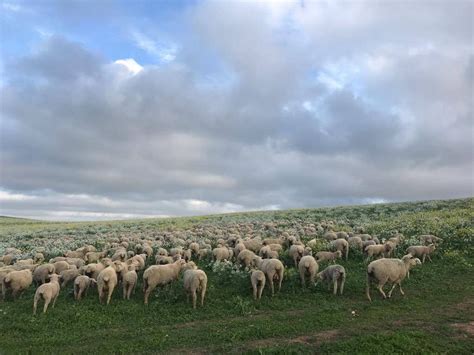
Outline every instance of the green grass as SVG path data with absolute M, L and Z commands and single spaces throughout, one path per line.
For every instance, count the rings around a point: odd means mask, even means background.
M 295 221 L 312 223 L 325 218 L 333 218 L 341 229 L 349 229 L 355 225 L 364 225 L 371 234 L 397 229 L 407 236 L 423 233 L 436 234 L 446 239 L 432 261 L 412 270 L 410 279 L 404 281 L 405 298 L 396 289 L 391 300 L 382 300 L 376 290 L 372 290 L 373 303 L 369 303 L 364 296 L 366 266 L 361 255 L 353 254 L 347 262 L 341 261 L 348 273 L 344 296 L 335 297 L 324 287 L 302 289 L 296 272 L 290 267 L 281 292 L 271 299 L 266 289 L 261 302 L 255 303 L 251 297 L 250 281 L 239 274 L 213 273 L 206 262 L 202 264 L 209 277 L 209 288 L 205 306 L 194 311 L 187 302 L 180 281 L 168 289 L 155 292 L 148 307 L 143 305 L 143 296 L 139 286 L 131 301 L 121 300 L 121 292 L 116 291 L 109 306 L 99 305 L 95 289 L 81 302 L 74 302 L 71 287 L 62 291 L 55 308 L 34 318 L 32 314 L 33 286 L 19 300 L 0 302 L 0 353 L 49 353 L 54 352 L 77 353 L 157 353 L 209 352 L 258 353 L 435 353 L 472 354 L 474 350 L 474 335 L 455 325 L 474 321 L 474 287 L 473 218 L 472 199 L 349 207 L 325 209 L 264 212 L 166 220 L 84 223 L 48 223 L 33 223 L 34 229 L 18 220 L 16 226 L 0 227 L 0 241 L 5 245 L 37 246 L 41 241 L 62 240 L 67 236 L 81 241 L 96 238 L 110 231 L 138 231 L 146 234 L 159 228 L 175 230 L 206 224 L 225 226 L 236 221 L 278 221 L 289 226 Z

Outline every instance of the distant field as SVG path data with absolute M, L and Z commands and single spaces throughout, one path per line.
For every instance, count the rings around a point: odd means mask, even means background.
M 0 353 L 110 353 L 202 353 L 206 352 L 257 353 L 301 352 L 338 353 L 435 353 L 474 354 L 474 198 L 465 199 L 314 209 L 229 214 L 199 217 L 101 222 L 55 223 L 0 217 L 0 256 L 8 246 L 21 249 L 26 257 L 38 248 L 46 247 L 47 259 L 87 244 L 93 244 L 100 250 L 110 238 L 128 237 L 153 238 L 163 235 L 195 236 L 208 230 L 230 234 L 240 225 L 248 225 L 254 236 L 268 237 L 276 232 L 265 228 L 265 223 L 274 222 L 278 233 L 287 231 L 305 242 L 320 235 L 305 232 L 307 226 L 325 220 L 335 220 L 337 230 L 351 231 L 356 227 L 363 227 L 367 233 L 386 238 L 396 229 L 405 235 L 405 244 L 396 251 L 400 258 L 407 246 L 417 244 L 416 235 L 433 234 L 445 239 L 430 262 L 415 268 L 403 283 L 406 296 L 402 297 L 396 289 L 391 300 L 382 300 L 376 290 L 372 290 L 373 302 L 369 303 L 365 298 L 366 265 L 360 252 L 352 249 L 348 261 L 337 261 L 349 272 L 344 295 L 335 297 L 323 286 L 301 289 L 298 274 L 285 252 L 281 257 L 287 267 L 282 291 L 272 298 L 266 289 L 260 302 L 253 302 L 249 278 L 246 273 L 214 268 L 210 260 L 199 261 L 198 265 L 208 273 L 209 281 L 205 307 L 193 310 L 187 302 L 180 280 L 167 289 L 155 291 L 148 307 L 143 305 L 143 296 L 140 285 L 130 301 L 122 300 L 121 289 L 116 290 L 109 306 L 99 304 L 95 289 L 82 302 L 75 302 L 72 295 L 72 286 L 62 291 L 56 306 L 45 315 L 32 316 L 33 285 L 19 300 L 0 302 Z

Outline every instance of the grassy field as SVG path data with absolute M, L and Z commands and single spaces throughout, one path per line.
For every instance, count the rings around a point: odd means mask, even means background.
M 148 306 L 144 306 L 140 286 L 131 301 L 121 300 L 121 292 L 116 291 L 109 306 L 100 305 L 95 289 L 81 302 L 74 302 L 71 287 L 62 291 L 55 308 L 34 318 L 32 314 L 33 286 L 15 303 L 10 299 L 0 303 L 0 353 L 89 353 L 152 353 L 159 352 L 186 353 L 221 352 L 242 353 L 292 353 L 309 352 L 332 353 L 437 353 L 474 354 L 474 199 L 457 200 L 407 203 L 219 215 L 203 217 L 86 223 L 54 223 L 5 218 L 0 219 L 0 255 L 6 247 L 14 246 L 27 251 L 44 245 L 52 257 L 68 246 L 79 246 L 87 242 L 100 246 L 105 236 L 116 233 L 149 234 L 161 230 L 175 231 L 205 225 L 215 225 L 225 228 L 239 222 L 265 223 L 273 220 L 290 229 L 295 223 L 314 223 L 324 219 L 335 220 L 339 230 L 350 230 L 356 226 L 363 226 L 368 233 L 386 236 L 395 229 L 408 237 L 406 243 L 414 243 L 413 236 L 429 232 L 445 239 L 432 261 L 412 270 L 410 279 L 404 281 L 405 298 L 396 289 L 391 300 L 382 300 L 376 290 L 372 290 L 373 302 L 369 304 L 364 295 L 366 266 L 360 253 L 352 252 L 348 261 L 340 261 L 348 273 L 344 296 L 335 297 L 323 286 L 301 289 L 296 269 L 287 267 L 282 291 L 271 299 L 266 289 L 260 303 L 253 302 L 248 276 L 243 273 L 233 273 L 225 270 L 213 271 L 210 261 L 203 261 L 200 265 L 209 275 L 208 292 L 205 306 L 194 311 L 188 304 L 180 281 L 169 288 L 155 292 Z M 299 235 L 304 241 L 310 237 Z

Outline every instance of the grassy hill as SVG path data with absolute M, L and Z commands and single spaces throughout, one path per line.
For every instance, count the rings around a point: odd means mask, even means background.
M 74 302 L 71 286 L 62 291 L 55 308 L 44 315 L 32 316 L 33 286 L 18 301 L 0 301 L 0 353 L 49 353 L 53 352 L 80 353 L 114 352 L 127 353 L 217 353 L 226 352 L 243 353 L 315 352 L 328 353 L 437 353 L 470 354 L 474 353 L 474 223 L 474 198 L 467 199 L 280 211 L 244 213 L 181 218 L 99 222 L 57 223 L 5 218 L 0 218 L 0 255 L 6 247 L 15 246 L 27 253 L 44 246 L 49 257 L 90 242 L 101 248 L 109 235 L 152 235 L 158 231 L 181 231 L 208 225 L 230 228 L 237 223 L 251 223 L 256 226 L 269 221 L 278 222 L 281 230 L 294 228 L 298 223 L 313 223 L 327 219 L 335 220 L 338 230 L 348 230 L 361 225 L 369 233 L 387 237 L 395 229 L 407 236 L 407 243 L 415 243 L 413 236 L 429 233 L 441 236 L 444 241 L 430 262 L 412 270 L 410 278 L 403 283 L 406 296 L 402 297 L 396 289 L 391 300 L 381 300 L 376 290 L 372 290 L 373 302 L 369 303 L 364 296 L 366 265 L 360 252 L 351 251 L 349 261 L 340 261 L 348 273 L 344 296 L 335 297 L 322 285 L 302 289 L 297 272 L 285 253 L 282 258 L 287 266 L 282 291 L 272 298 L 265 289 L 261 302 L 253 302 L 248 274 L 214 266 L 208 259 L 199 264 L 209 276 L 208 293 L 204 307 L 193 310 L 187 302 L 180 281 L 153 294 L 149 306 L 143 306 L 143 296 L 140 285 L 130 301 L 122 300 L 121 289 L 116 289 L 110 306 L 100 305 L 95 289 L 81 302 Z M 299 235 L 305 242 L 314 236 Z M 405 246 L 398 251 L 398 256 L 402 256 Z

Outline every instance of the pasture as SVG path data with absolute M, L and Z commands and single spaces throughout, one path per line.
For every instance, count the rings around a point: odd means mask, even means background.
M 437 353 L 470 354 L 474 353 L 474 198 L 465 199 L 264 212 L 256 212 L 195 217 L 103 222 L 57 223 L 8 218 L 0 219 L 0 256 L 7 247 L 16 247 L 24 253 L 25 258 L 39 248 L 44 248 L 46 260 L 90 243 L 100 251 L 110 238 L 162 239 L 166 248 L 172 247 L 172 237 L 215 240 L 233 233 L 264 238 L 276 236 L 286 231 L 305 243 L 313 238 L 321 239 L 321 233 L 311 231 L 311 225 L 330 220 L 335 221 L 335 231 L 350 231 L 359 228 L 372 235 L 387 238 L 396 230 L 406 236 L 395 257 L 402 257 L 407 246 L 419 244 L 417 235 L 432 234 L 444 239 L 432 256 L 433 260 L 413 269 L 410 278 L 404 280 L 404 298 L 396 288 L 391 299 L 382 300 L 376 289 L 372 288 L 372 304 L 364 297 L 367 265 L 361 252 L 351 249 L 348 261 L 340 259 L 336 262 L 346 268 L 347 278 L 344 295 L 335 296 L 322 284 L 302 289 L 298 273 L 285 250 L 280 257 L 286 266 L 282 290 L 272 298 L 267 288 L 259 302 L 254 302 L 248 273 L 244 270 L 223 264 L 215 265 L 209 257 L 195 263 L 209 275 L 208 290 L 204 306 L 193 310 L 185 295 L 181 279 L 167 287 L 154 290 L 148 306 L 144 306 L 140 271 L 138 287 L 131 300 L 123 300 L 121 287 L 116 289 L 110 305 L 100 305 L 95 288 L 79 303 L 73 299 L 72 284 L 61 291 L 55 308 L 50 308 L 46 314 L 31 315 L 35 289 L 32 285 L 16 302 L 9 297 L 0 304 L 0 353 L 160 353 L 278 353 L 283 352 L 358 353 Z M 147 262 L 147 266 L 155 261 L 152 257 Z

